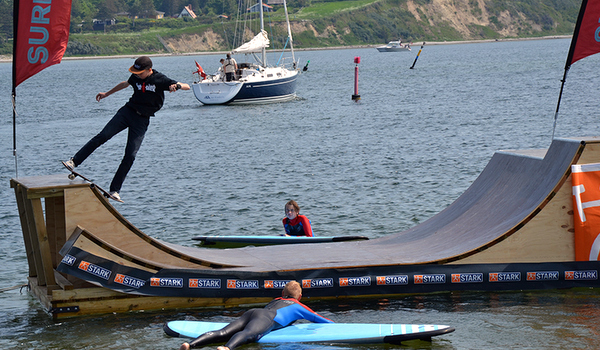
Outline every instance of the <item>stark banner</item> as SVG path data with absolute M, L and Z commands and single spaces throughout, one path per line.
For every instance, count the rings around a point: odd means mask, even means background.
M 575 237 L 575 257 L 577 261 L 594 261 L 598 260 L 600 249 L 600 164 L 572 165 L 572 186 L 574 215 Z
M 60 63 L 68 44 L 71 8 L 71 0 L 15 0 L 18 11 L 17 25 L 15 27 L 15 44 L 13 62 L 13 88 L 42 70 L 52 65 Z

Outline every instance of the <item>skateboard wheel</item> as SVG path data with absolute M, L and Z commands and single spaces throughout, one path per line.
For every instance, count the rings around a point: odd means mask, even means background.
M 74 180 L 76 177 L 76 175 L 74 174 L 69 174 L 68 177 L 70 180 Z

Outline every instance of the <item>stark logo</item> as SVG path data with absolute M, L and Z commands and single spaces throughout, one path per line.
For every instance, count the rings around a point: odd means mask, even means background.
M 106 280 L 109 280 L 111 272 L 110 270 L 104 268 L 90 263 L 85 261 L 81 261 L 79 265 L 79 269 Z
M 376 281 L 377 285 L 407 285 L 408 283 L 408 275 L 395 275 L 391 276 L 378 276 L 376 277 Z
M 188 284 L 189 288 L 203 288 L 220 289 L 221 287 L 221 280 L 219 279 L 200 278 L 196 278 L 194 279 L 190 279 L 188 280 Z
M 288 282 L 290 282 L 290 280 L 264 280 L 264 282 L 263 284 L 265 289 L 283 289 Z
M 183 278 L 160 278 L 152 277 L 154 278 L 150 278 L 150 286 L 153 287 L 157 287 L 178 288 L 183 288 Z
M 132 287 L 138 289 L 143 286 L 145 285 L 145 281 L 132 277 L 121 274 L 116 274 L 115 279 L 114 277 L 114 282 L 124 285 Z
M 422 275 L 414 275 L 414 283 L 417 284 L 442 284 L 446 282 L 446 278 L 445 274 L 426 274 Z
M 64 256 L 65 257 L 61 260 L 61 264 L 62 263 L 66 264 L 72 267 L 76 260 L 76 258 L 68 254 Z
M 79 265 L 79 269 L 86 271 L 88 270 L 90 263 L 89 263 L 85 261 L 81 261 Z
M 227 280 L 227 288 L 230 289 L 259 289 L 259 285 L 258 280 Z
M 527 281 L 540 281 L 557 280 L 559 279 L 559 275 L 558 271 L 545 271 L 539 272 L 527 272 Z
M 116 274 L 115 278 L 114 279 L 115 282 L 122 284 L 124 282 L 125 276 L 125 275 L 120 274 Z
M 488 278 L 489 282 L 517 282 L 521 280 L 521 273 L 519 272 L 499 272 L 495 273 L 489 273 Z
M 565 280 L 597 280 L 598 278 L 597 270 L 588 270 L 584 271 L 565 271 Z
M 305 288 L 329 288 L 333 287 L 333 278 L 323 278 L 319 279 L 303 279 L 302 282 L 302 287 Z
M 454 283 L 482 283 L 483 281 L 483 273 L 460 273 L 458 274 L 451 274 L 451 282 Z
M 371 284 L 371 277 L 369 276 L 365 276 L 361 277 L 355 277 L 339 278 L 339 285 L 340 287 L 353 286 L 370 286 Z

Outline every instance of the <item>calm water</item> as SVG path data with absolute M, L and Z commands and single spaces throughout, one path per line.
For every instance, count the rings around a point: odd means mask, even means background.
M 424 221 L 450 204 L 471 184 L 497 149 L 548 148 L 569 40 L 557 40 L 426 46 L 413 70 L 409 69 L 419 48 L 410 53 L 379 53 L 374 49 L 298 52 L 302 65 L 310 59 L 309 69 L 300 79 L 297 99 L 287 103 L 245 107 L 200 106 L 191 91 L 169 94 L 164 108 L 151 122 L 150 129 L 121 193 L 126 203 L 116 206 L 130 221 L 153 237 L 190 246 L 194 235 L 260 235 L 281 233 L 284 202 L 296 198 L 317 235 L 359 234 L 375 238 L 404 230 Z M 457 332 L 434 339 L 433 343 L 413 342 L 404 347 L 417 349 L 596 348 L 600 330 L 600 294 L 596 289 L 534 292 L 486 293 L 450 293 L 385 300 L 318 302 L 308 304 L 327 317 L 342 322 L 440 323 L 453 325 Z M 131 95 L 123 91 L 97 103 L 93 97 L 127 78 L 132 59 L 66 61 L 43 71 L 17 88 L 19 176 L 65 173 L 59 161 L 68 158 L 93 136 Z M 0 292 L 0 348 L 48 349 L 176 349 L 182 340 L 165 337 L 161 327 L 165 321 L 187 317 L 228 321 L 245 310 L 184 310 L 89 317 L 55 323 L 29 294 L 16 289 Z M 27 265 L 15 200 L 8 180 L 15 176 L 11 125 L 10 90 L 11 64 L 0 64 L 1 139 L 0 166 L 0 284 L 5 288 L 26 283 Z M 560 137 L 600 135 L 598 117 L 599 57 L 590 57 L 574 64 L 567 80 L 556 135 Z M 94 153 L 80 168 L 101 184 L 108 185 L 123 153 L 126 135 L 119 135 Z M 219 55 L 154 58 L 156 69 L 179 81 L 191 82 L 195 59 L 209 72 L 217 69 Z M 386 349 L 392 346 L 250 345 L 250 349 Z M 355 56 L 360 56 L 359 103 L 351 101 Z

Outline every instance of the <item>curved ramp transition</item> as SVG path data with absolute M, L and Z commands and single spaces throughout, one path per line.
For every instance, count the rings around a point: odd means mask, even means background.
M 287 279 L 302 280 L 308 295 L 319 297 L 362 295 L 379 295 L 461 289 L 516 289 L 564 286 L 565 269 L 588 269 L 588 264 L 574 262 L 572 206 L 570 179 L 571 165 L 600 162 L 600 138 L 556 139 L 548 150 L 502 151 L 495 153 L 486 167 L 466 192 L 447 208 L 425 222 L 406 231 L 381 238 L 364 241 L 302 245 L 288 245 L 218 250 L 175 245 L 149 237 L 126 220 L 98 191 L 81 181 L 68 181 L 66 175 L 13 179 L 11 183 L 17 195 L 31 270 L 42 270 L 45 279 L 52 281 L 53 268 L 63 272 L 71 283 L 84 281 L 113 290 L 133 294 L 169 297 L 222 298 L 240 297 L 239 288 L 247 298 L 273 297 L 273 289 L 279 289 Z M 542 283 L 523 286 L 529 280 L 529 271 L 541 269 L 550 273 Z M 40 215 L 36 198 L 44 198 L 46 203 L 46 232 L 40 232 Z M 493 284 L 491 278 L 505 272 L 516 284 Z M 48 253 L 37 254 L 36 250 L 44 251 L 44 244 L 34 243 L 45 234 L 49 242 Z M 52 263 L 52 270 L 42 262 Z

